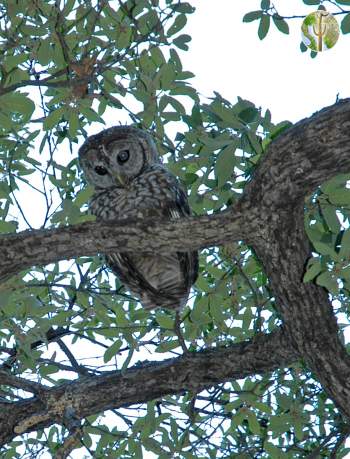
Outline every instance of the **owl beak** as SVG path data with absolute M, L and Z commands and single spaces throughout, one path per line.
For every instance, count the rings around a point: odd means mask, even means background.
M 122 174 L 114 173 L 114 177 L 117 184 L 118 185 L 120 185 L 125 186 L 126 184 L 126 180 L 124 176 Z

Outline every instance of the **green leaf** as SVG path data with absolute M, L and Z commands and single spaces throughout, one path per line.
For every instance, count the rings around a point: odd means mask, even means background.
M 61 107 L 57 109 L 49 113 L 49 114 L 45 119 L 43 123 L 43 128 L 46 130 L 50 130 L 54 127 L 57 126 L 62 119 L 63 115 L 65 111 L 64 107 Z
M 218 187 L 222 187 L 230 177 L 231 179 L 234 170 L 234 166 L 237 164 L 237 159 L 235 155 L 235 151 L 237 147 L 238 142 L 236 141 L 226 147 L 218 154 L 214 169 L 215 171 L 215 176 L 218 181 Z
M 319 5 L 320 1 L 321 0 L 303 0 L 303 2 L 307 5 Z
M 182 2 L 184 3 L 179 3 L 174 5 L 173 10 L 179 12 L 186 14 L 192 14 L 195 10 L 195 8 L 193 6 L 186 2 Z
M 28 55 L 24 53 L 19 53 L 21 54 L 7 56 L 3 61 L 2 63 L 6 72 L 9 72 L 17 67 L 28 59 Z
M 73 138 L 77 136 L 78 130 L 80 126 L 78 113 L 74 110 L 72 110 L 69 115 L 69 127 L 68 131 L 70 138 Z
M 350 205 L 350 189 L 345 188 L 341 189 L 338 188 L 328 194 L 329 198 L 329 200 L 332 204 L 339 205 L 343 205 L 347 206 Z
M 338 255 L 330 244 L 324 242 L 311 239 L 314 247 L 316 251 L 324 255 L 329 255 L 334 261 L 338 261 Z
M 158 323 L 161 328 L 166 329 L 173 330 L 174 326 L 174 319 L 170 316 L 167 314 L 159 312 L 157 312 L 156 315 L 156 319 Z
M 90 186 L 92 185 L 87 185 L 84 189 L 79 191 L 76 196 L 74 203 L 77 207 L 80 207 L 88 202 L 91 197 L 93 196 L 94 192 L 94 187 Z
M 2 110 L 7 111 L 10 113 L 20 113 L 23 117 L 23 122 L 29 121 L 33 112 L 34 112 L 35 106 L 34 102 L 30 99 L 24 94 L 17 92 L 6 94 L 0 97 L 0 102 Z
M 344 233 L 341 240 L 341 247 L 339 253 L 339 257 L 342 259 L 350 260 L 350 230 L 348 230 L 344 232 Z
M 261 433 L 261 428 L 256 415 L 254 412 L 254 411 L 251 410 L 247 412 L 247 418 L 249 427 L 253 434 L 258 435 L 262 434 Z
M 256 120 L 259 113 L 258 109 L 254 107 L 248 107 L 239 112 L 239 114 L 238 115 L 241 120 L 247 124 L 251 123 Z
M 264 450 L 268 455 L 269 458 L 274 459 L 284 459 L 285 457 L 284 453 L 277 447 L 271 443 L 268 443 L 266 440 L 264 443 Z
M 187 35 L 188 34 L 183 34 L 173 40 L 173 44 L 179 48 L 183 50 L 187 51 L 189 48 L 187 44 L 192 39 L 191 36 Z
M 273 21 L 275 25 L 279 31 L 285 34 L 289 34 L 289 28 L 288 24 L 284 19 L 279 17 L 279 16 L 274 14 L 273 17 Z
M 334 234 L 338 234 L 340 230 L 341 226 L 338 218 L 336 212 L 336 207 L 334 206 L 329 205 L 325 204 L 327 205 L 322 205 L 321 208 L 322 215 L 330 231 L 334 233 Z
M 271 132 L 269 138 L 270 136 L 271 140 L 275 139 L 276 138 L 293 125 L 290 121 L 283 121 L 279 123 L 275 126 L 275 127 Z
M 0 233 L 9 233 L 16 232 L 17 226 L 18 225 L 17 222 L 13 221 L 0 221 Z
M 178 340 L 164 341 L 164 340 L 157 346 L 156 351 L 157 353 L 161 353 L 168 352 L 179 347 L 179 343 Z
M 167 36 L 169 37 L 176 34 L 177 33 L 184 28 L 187 22 L 187 18 L 185 14 L 181 14 L 176 17 L 174 22 L 168 30 L 167 32 Z
M 105 351 L 103 358 L 105 364 L 106 363 L 108 362 L 114 357 L 118 354 L 118 352 L 122 345 L 122 340 L 118 339 Z
M 266 9 L 270 8 L 270 0 L 261 0 L 261 8 L 264 10 L 268 10 Z
M 261 41 L 262 40 L 266 37 L 266 36 L 269 30 L 270 24 L 270 16 L 266 15 L 263 15 L 261 18 L 259 25 L 258 31 L 258 35 Z
M 302 40 L 300 43 L 300 48 L 301 52 L 305 52 L 309 49 L 307 47 L 303 42 Z
M 0 126 L 2 129 L 11 130 L 12 130 L 13 126 L 13 125 L 9 116 L 4 114 L 0 112 Z M 0 109 L 1 111 L 1 107 Z
M 257 10 L 259 11 L 252 11 L 245 14 L 243 18 L 243 22 L 251 22 L 253 21 L 261 18 L 263 13 L 261 10 Z
M 350 33 L 350 13 L 346 14 L 348 15 L 345 15 L 341 22 L 341 30 L 343 34 L 345 34 Z
M 322 273 L 316 278 L 316 283 L 321 286 L 325 287 L 329 292 L 333 294 L 337 294 L 339 293 L 339 289 L 338 284 L 335 278 L 333 277 L 332 276 L 330 272 L 326 271 Z
M 322 271 L 322 267 L 321 263 L 319 259 L 312 259 L 312 262 L 308 264 L 308 267 L 306 272 L 304 275 L 303 282 L 308 282 L 312 280 Z
M 122 28 L 118 29 L 118 31 L 116 35 L 116 46 L 118 50 L 126 49 L 129 47 L 132 41 L 133 32 L 131 27 L 127 28 L 126 29 L 124 24 Z

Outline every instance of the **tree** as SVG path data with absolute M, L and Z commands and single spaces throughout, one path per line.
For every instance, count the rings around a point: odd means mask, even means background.
M 0 145 L 2 158 L 0 242 L 2 256 L 0 268 L 1 355 L 0 442 L 3 458 L 52 456 L 61 459 L 80 447 L 79 457 L 140 458 L 146 450 L 160 458 L 235 457 L 345 457 L 348 451 L 344 444 L 350 430 L 350 361 L 337 315 L 348 318 L 350 232 L 347 228 L 349 216 L 350 145 L 349 138 L 350 100 L 343 100 L 292 126 L 286 121 L 273 126 L 270 115 L 243 98 L 232 104 L 218 93 L 205 104 L 187 81 L 193 74 L 183 69 L 177 49 L 186 50 L 191 37 L 181 32 L 194 8 L 186 2 L 149 0 L 120 2 L 70 0 L 34 1 L 1 3 Z M 110 108 L 114 120 L 127 113 L 133 123 L 154 133 L 159 150 L 188 189 L 190 202 L 196 216 L 180 222 L 159 221 L 93 222 L 86 208 L 92 190 L 84 185 L 77 163 L 77 150 L 91 123 L 102 123 Z M 100 254 L 112 250 L 170 251 L 186 248 L 201 249 L 200 274 L 190 303 L 181 314 L 181 344 L 174 330 L 174 313 L 164 310 L 144 311 L 103 264 Z M 269 2 L 262 1 L 260 18 L 270 15 Z M 274 21 L 281 31 L 281 16 Z

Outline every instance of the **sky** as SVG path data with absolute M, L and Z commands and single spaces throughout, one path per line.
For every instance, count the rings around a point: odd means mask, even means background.
M 350 97 L 349 61 L 350 36 L 341 34 L 337 43 L 332 49 L 319 53 L 315 59 L 311 58 L 309 52 L 301 53 L 300 48 L 302 19 L 289 19 L 290 35 L 281 34 L 272 23 L 266 39 L 261 41 L 257 36 L 258 21 L 243 24 L 242 19 L 245 13 L 260 9 L 260 0 L 195 0 L 191 4 L 196 7 L 195 13 L 189 17 L 185 32 L 192 36 L 189 51 L 181 54 L 185 70 L 193 71 L 197 76 L 191 82 L 203 96 L 210 97 L 214 90 L 233 103 L 238 95 L 251 101 L 265 109 L 269 108 L 272 114 L 272 120 L 276 123 L 285 119 L 295 122 L 311 115 L 316 111 L 335 102 L 338 92 L 340 98 Z M 281 16 L 285 16 L 309 14 L 318 8 L 304 5 L 301 0 L 275 0 L 272 2 Z M 323 3 L 330 13 L 338 10 L 328 2 Z M 336 16 L 339 24 L 341 16 Z

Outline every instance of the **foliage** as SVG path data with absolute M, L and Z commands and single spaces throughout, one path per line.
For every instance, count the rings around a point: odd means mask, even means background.
M 269 143 L 290 125 L 287 121 L 273 126 L 270 113 L 241 98 L 233 104 L 216 92 L 204 102 L 188 81 L 194 75 L 181 66 L 180 51 L 187 51 L 190 38 L 183 30 L 194 8 L 187 2 L 148 0 L 119 2 L 70 0 L 13 2 L 1 2 L 0 126 L 1 179 L 0 184 L 0 232 L 5 233 L 31 228 L 55 227 L 90 220 L 86 205 L 93 191 L 83 183 L 77 161 L 77 148 L 89 131 L 102 129 L 105 123 L 114 124 L 127 115 L 133 123 L 152 132 L 169 167 L 188 189 L 191 206 L 196 214 L 215 213 L 227 208 L 237 200 Z M 301 364 L 262 376 L 254 376 L 214 387 L 204 392 L 170 396 L 149 403 L 89 417 L 83 424 L 82 451 L 92 457 L 138 458 L 151 452 L 158 458 L 256 457 L 263 458 L 302 457 L 319 447 L 320 457 L 327 457 L 327 450 L 337 447 L 338 457 L 345 457 L 344 428 L 338 412 L 309 372 Z M 97 375 L 106 370 L 125 370 L 141 359 L 159 360 L 182 353 L 174 327 L 174 314 L 164 310 L 145 312 L 97 257 L 86 257 L 28 270 L 5 284 L 0 289 L 0 345 L 2 364 L 12 368 L 14 373 L 49 386 L 59 384 L 85 374 Z M 190 303 L 182 313 L 181 332 L 190 352 L 213 345 L 237 342 L 274 329 L 280 322 L 275 313 L 267 279 L 254 253 L 243 242 L 235 245 L 209 249 L 201 252 L 200 273 Z M 342 176 L 319 189 L 306 204 L 306 228 L 316 251 L 309 263 L 304 281 L 314 281 L 327 288 L 338 302 L 340 312 L 348 316 L 350 232 L 346 229 L 349 217 L 347 177 Z M 4 448 L 1 457 L 39 457 L 46 452 L 54 455 L 67 433 L 66 428 L 56 425 L 45 431 L 19 437 Z M 270 2 L 262 0 L 260 11 L 247 13 L 243 21 L 260 20 L 259 37 L 264 38 L 268 32 L 271 18 L 279 31 L 288 33 L 288 23 L 271 10 Z M 4 386 L 1 393 L 3 399 L 12 401 L 28 397 L 27 393 Z

